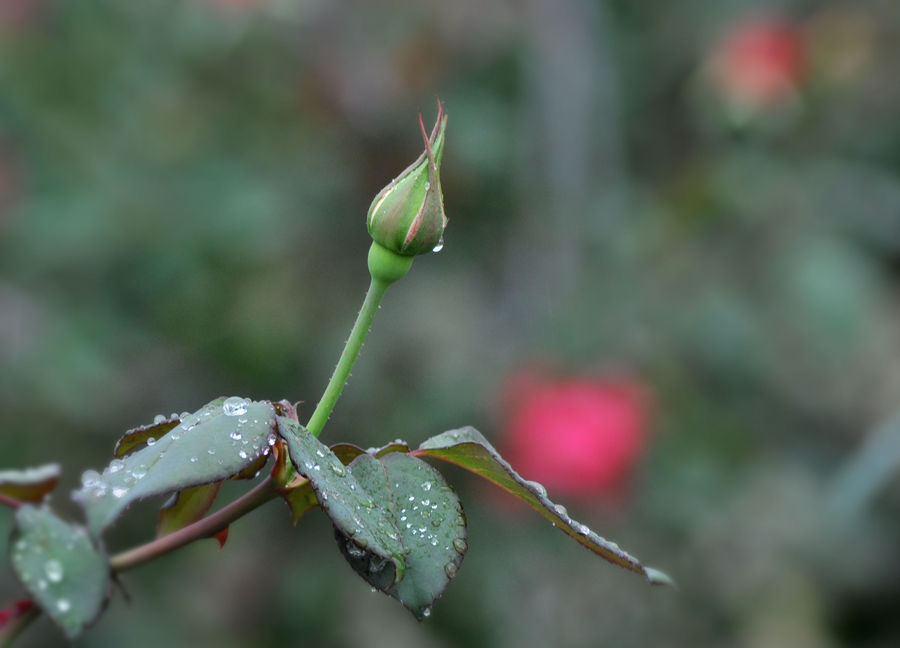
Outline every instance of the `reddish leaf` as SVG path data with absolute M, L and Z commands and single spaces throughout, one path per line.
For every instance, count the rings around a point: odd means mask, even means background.
M 191 487 L 178 492 L 160 509 L 157 526 L 157 537 L 162 537 L 191 524 L 203 518 L 212 506 L 222 484 L 222 481 L 218 482 Z
M 460 466 L 492 482 L 521 499 L 565 533 L 587 548 L 614 564 L 642 575 L 652 584 L 672 584 L 671 579 L 662 572 L 646 566 L 615 544 L 601 537 L 583 524 L 572 519 L 564 507 L 549 500 L 545 489 L 541 484 L 524 479 L 506 462 L 486 439 L 475 428 L 468 427 L 446 432 L 424 441 L 417 450 L 411 452 L 415 456 L 441 459 Z
M 151 424 L 143 425 L 129 430 L 117 441 L 114 451 L 114 456 L 119 459 L 148 445 L 148 441 L 152 443 L 169 432 L 180 423 L 180 417 L 176 416 L 171 416 L 157 421 Z
M 39 467 L 22 470 L 16 470 L 0 471 L 0 502 L 15 508 L 21 503 L 28 502 L 40 502 L 54 489 L 58 482 L 60 475 L 60 468 L 58 464 L 47 464 Z
M 13 603 L 12 607 L 0 610 L 0 630 L 13 619 L 18 617 L 34 607 L 34 603 L 29 599 L 23 599 Z

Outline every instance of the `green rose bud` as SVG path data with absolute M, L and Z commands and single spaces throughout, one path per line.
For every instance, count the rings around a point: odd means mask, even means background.
M 410 257 L 440 249 L 442 245 L 442 236 L 448 220 L 445 214 L 439 176 L 447 117 L 438 101 L 438 116 L 430 136 L 426 132 L 420 113 L 419 121 L 425 144 L 425 151 L 406 169 L 378 193 L 369 209 L 367 217 L 367 227 L 374 241 L 393 253 Z

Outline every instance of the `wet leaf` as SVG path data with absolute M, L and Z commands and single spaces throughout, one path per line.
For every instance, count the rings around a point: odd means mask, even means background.
M 60 475 L 60 466 L 56 464 L 47 464 L 42 466 L 28 469 L 0 471 L 0 494 L 21 502 L 40 502 L 54 489 L 58 482 Z
M 147 446 L 148 441 L 152 444 L 153 442 L 163 436 L 180 423 L 180 417 L 174 416 L 149 424 L 140 426 L 129 430 L 118 440 L 113 453 L 115 458 L 121 458 L 135 451 Z
M 89 528 L 93 534 L 101 534 L 132 502 L 148 497 L 223 480 L 236 475 L 270 452 L 270 444 L 275 442 L 275 412 L 271 403 L 232 397 L 212 401 L 197 412 L 183 418 L 179 424 L 154 442 L 120 459 L 113 460 L 103 473 L 88 470 L 82 477 L 82 488 L 72 495 L 85 509 Z
M 394 451 L 377 458 L 367 454 L 357 457 L 349 467 L 360 486 L 373 497 L 378 508 L 389 513 L 400 533 L 400 541 L 405 553 L 406 569 L 403 579 L 393 584 L 385 583 L 367 560 L 339 535 L 338 543 L 347 560 L 365 580 L 398 600 L 420 620 L 430 614 L 431 607 L 457 573 L 467 548 L 465 519 L 459 499 L 438 471 L 423 461 L 407 454 Z
M 177 493 L 160 509 L 157 526 L 157 537 L 162 537 L 191 524 L 203 518 L 212 506 L 223 482 L 219 481 L 214 483 L 199 485 L 182 490 Z
M 107 598 L 110 582 L 108 561 L 106 557 L 94 544 L 84 528 L 64 522 L 48 509 L 25 505 L 16 512 L 16 526 L 11 543 L 13 570 L 29 594 L 48 616 L 62 628 L 67 637 L 74 638 L 99 615 Z
M 581 523 L 571 518 L 564 507 L 549 500 L 544 487 L 540 484 L 522 478 L 499 454 L 480 432 L 470 426 L 440 434 L 425 441 L 412 454 L 416 456 L 440 459 L 456 464 L 492 482 L 521 499 L 565 533 L 595 553 L 614 564 L 642 575 L 653 584 L 673 584 L 667 575 L 655 569 L 645 567 L 638 560 L 621 549 L 618 545 L 603 538 Z
M 320 505 L 347 544 L 346 550 L 358 555 L 358 559 L 368 561 L 382 584 L 389 586 L 402 579 L 405 567 L 399 531 L 388 512 L 377 506 L 375 500 L 357 481 L 351 472 L 332 451 L 297 422 L 284 417 L 278 417 L 278 429 L 288 446 L 291 461 L 299 474 L 309 480 Z

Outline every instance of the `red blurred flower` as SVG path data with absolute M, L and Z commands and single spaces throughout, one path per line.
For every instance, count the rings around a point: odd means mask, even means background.
M 805 70 L 805 48 L 800 32 L 787 24 L 771 18 L 741 23 L 724 35 L 713 54 L 712 63 L 713 80 L 719 91 L 727 100 L 757 108 L 774 104 L 790 95 L 802 80 Z
M 532 372 L 519 375 L 510 381 L 506 396 L 507 419 L 504 436 L 504 454 L 516 470 L 525 477 L 542 483 L 550 493 L 584 498 L 602 496 L 608 499 L 619 495 L 646 444 L 646 433 L 649 414 L 646 394 L 638 384 L 627 380 L 588 378 L 555 379 Z

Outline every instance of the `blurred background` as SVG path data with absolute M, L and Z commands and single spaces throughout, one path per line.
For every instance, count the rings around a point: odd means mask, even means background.
M 450 115 L 442 178 L 449 224 L 442 253 L 419 258 L 409 276 L 392 288 L 323 439 L 375 446 L 399 436 L 414 444 L 443 430 L 473 424 L 580 519 L 679 582 L 678 590 L 655 589 L 584 550 L 527 509 L 459 470 L 445 471 L 463 498 L 470 525 L 470 551 L 459 575 L 424 624 L 362 582 L 335 551 L 328 522 L 317 510 L 292 528 L 287 508 L 274 502 L 233 526 L 225 549 L 203 541 L 123 576 L 131 603 L 116 595 L 105 617 L 75 645 L 86 647 L 407 646 L 827 647 L 900 645 L 900 186 L 900 4 L 886 0 L 683 1 L 481 0 L 372 2 L 309 0 L 0 0 L 0 468 L 18 468 L 59 460 L 65 474 L 52 503 L 69 517 L 80 515 L 68 497 L 83 470 L 105 466 L 120 433 L 161 413 L 191 411 L 220 394 L 298 401 L 305 421 L 326 383 L 367 286 L 365 213 L 374 194 L 422 151 L 416 113 L 433 120 L 438 95 Z M 106 537 L 113 553 L 151 537 L 159 501 L 136 506 Z M 61 635 L 42 619 L 25 634 L 20 646 L 62 646 Z M 5 563 L 0 572 L 0 608 L 22 595 Z M 11 515 L 0 510 L 0 547 L 4 553 Z

